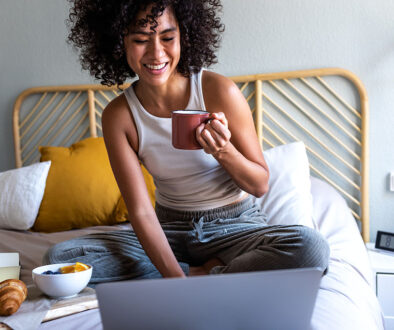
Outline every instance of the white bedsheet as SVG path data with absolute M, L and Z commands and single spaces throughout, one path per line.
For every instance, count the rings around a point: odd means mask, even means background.
M 380 307 L 372 287 L 372 274 L 366 249 L 360 235 L 355 221 L 343 198 L 327 183 L 312 177 L 312 190 L 314 209 L 314 223 L 318 229 L 328 241 L 331 252 L 329 266 L 329 272 L 322 279 L 312 319 L 312 329 L 326 330 L 341 329 L 363 329 L 368 330 L 383 329 L 383 321 Z
M 371 285 L 372 281 L 372 275 L 366 250 L 354 219 L 341 196 L 327 184 L 320 180 L 312 178 L 312 190 L 314 209 L 314 225 L 327 238 L 331 251 L 329 271 L 322 279 L 311 323 L 312 329 L 323 330 L 342 330 L 363 329 L 368 330 L 383 329 L 382 316 L 378 302 Z M 91 232 L 92 228 L 70 232 L 49 234 L 27 233 L 28 239 L 22 240 L 19 236 L 24 234 L 10 236 L 8 242 L 3 241 L 7 238 L 7 232 L 0 229 L 0 251 L 8 251 L 15 250 L 18 243 L 22 242 L 24 251 L 28 248 L 32 256 L 24 255 L 21 259 L 23 270 L 21 279 L 30 280 L 30 268 L 39 264 L 43 253 L 52 244 L 59 241 Z M 60 329 L 65 330 L 84 329 L 102 329 L 99 310 L 91 310 L 41 324 L 40 329 Z M 94 231 L 110 230 L 114 227 L 95 227 Z M 47 242 L 39 245 L 36 244 L 46 238 Z M 127 229 L 127 225 L 122 227 Z

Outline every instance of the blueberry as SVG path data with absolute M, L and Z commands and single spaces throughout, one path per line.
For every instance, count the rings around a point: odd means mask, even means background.
M 50 275 L 55 274 L 50 270 L 48 270 L 44 272 L 41 274 L 45 274 Z
M 57 271 L 52 274 L 61 274 L 61 272 Z

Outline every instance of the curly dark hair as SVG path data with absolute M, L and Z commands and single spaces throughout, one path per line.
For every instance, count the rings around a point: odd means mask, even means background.
M 135 72 L 130 68 L 126 60 L 123 38 L 129 33 L 129 28 L 132 23 L 145 27 L 150 23 L 153 30 L 157 27 L 157 18 L 162 15 L 164 10 L 168 7 L 172 9 L 179 25 L 180 33 L 181 54 L 177 69 L 183 76 L 188 77 L 194 72 L 198 72 L 203 66 L 207 67 L 217 62 L 216 51 L 218 49 L 224 27 L 218 15 L 222 8 L 220 0 L 85 0 L 69 0 L 71 7 L 69 17 L 67 21 L 70 31 L 68 42 L 78 49 L 82 68 L 88 71 L 104 85 L 122 85 L 127 78 L 132 78 L 136 76 Z M 135 21 L 137 15 L 141 10 L 145 10 L 152 5 L 150 14 L 136 22 Z

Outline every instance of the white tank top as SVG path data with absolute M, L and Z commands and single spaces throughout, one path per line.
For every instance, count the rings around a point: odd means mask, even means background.
M 197 150 L 185 150 L 175 149 L 172 145 L 172 129 L 171 118 L 158 117 L 151 114 L 142 106 L 136 95 L 133 84 L 124 92 L 136 124 L 139 141 L 138 157 L 153 177 L 156 188 L 156 201 L 163 206 L 180 210 L 205 210 L 220 207 L 236 201 L 246 194 L 234 182 L 229 175 L 213 156 L 205 153 L 203 149 Z M 190 77 L 191 89 L 189 102 L 185 110 L 206 110 L 203 97 L 201 81 L 202 71 Z

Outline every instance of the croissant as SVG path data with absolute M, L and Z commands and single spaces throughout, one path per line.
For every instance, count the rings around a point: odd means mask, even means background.
M 20 306 L 27 296 L 27 289 L 25 283 L 19 280 L 15 279 L 8 279 L 0 283 L 0 316 L 8 316 L 14 313 L 18 310 Z

